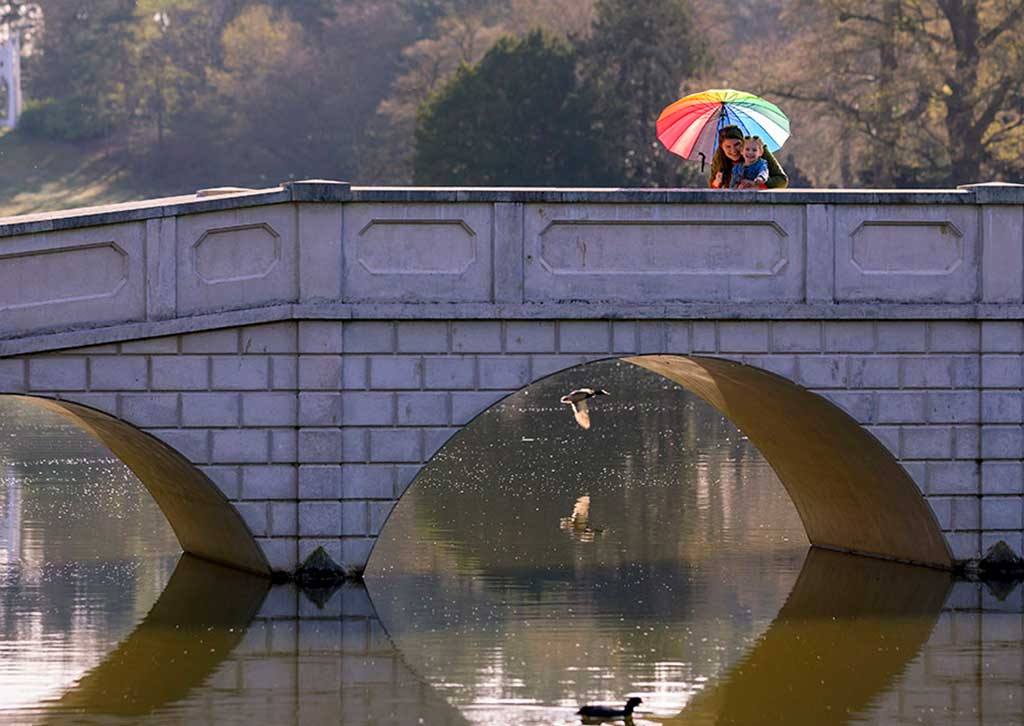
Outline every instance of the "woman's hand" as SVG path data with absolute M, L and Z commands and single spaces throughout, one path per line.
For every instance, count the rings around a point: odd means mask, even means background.
M 739 184 L 737 188 L 741 190 L 748 189 L 759 189 L 760 185 L 756 182 L 746 179 L 744 179 L 739 182 Z
M 714 179 L 713 186 L 715 188 L 721 188 L 723 183 L 723 174 L 720 170 L 716 175 Z

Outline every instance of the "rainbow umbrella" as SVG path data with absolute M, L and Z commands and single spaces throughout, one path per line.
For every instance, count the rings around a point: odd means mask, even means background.
M 702 165 L 715 154 L 718 143 L 718 130 L 727 125 L 737 125 L 748 135 L 759 135 L 771 152 L 777 151 L 790 136 L 790 124 L 788 118 L 776 105 L 750 93 L 728 89 L 713 89 L 685 96 L 664 109 L 657 122 L 657 137 L 668 150 L 689 160 L 701 159 Z

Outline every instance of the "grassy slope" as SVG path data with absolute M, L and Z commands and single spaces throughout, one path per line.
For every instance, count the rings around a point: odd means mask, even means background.
M 16 130 L 0 132 L 0 217 L 85 206 L 91 206 L 140 199 L 159 194 L 159 190 L 139 179 L 135 179 L 117 163 L 103 145 L 37 140 Z

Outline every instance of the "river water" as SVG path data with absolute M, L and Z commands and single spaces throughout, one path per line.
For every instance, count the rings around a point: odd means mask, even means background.
M 623 362 L 607 362 L 549 377 L 487 411 L 442 450 L 392 512 L 361 584 L 308 592 L 265 582 L 181 555 L 172 532 L 139 482 L 108 452 L 55 414 L 37 411 L 17 399 L 0 399 L 0 723 L 276 724 L 575 724 L 583 704 L 622 705 L 630 695 L 644 699 L 632 721 L 638 724 L 1024 724 L 1024 622 L 1021 587 L 998 589 L 952 581 L 941 572 L 809 549 L 796 513 L 772 470 L 748 441 L 715 411 L 669 382 Z M 580 428 L 558 396 L 581 384 L 608 388 L 612 396 L 592 399 L 590 430 Z

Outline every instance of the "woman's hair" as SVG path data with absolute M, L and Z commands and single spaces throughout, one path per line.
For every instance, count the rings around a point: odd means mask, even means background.
M 762 152 L 765 150 L 765 145 L 763 141 L 759 136 L 755 135 L 749 135 L 744 138 L 744 145 L 748 142 L 752 142 L 756 144 Z
M 730 138 L 740 140 L 744 140 L 744 132 L 738 125 L 726 125 L 718 130 L 718 137 L 720 142 L 726 138 Z

